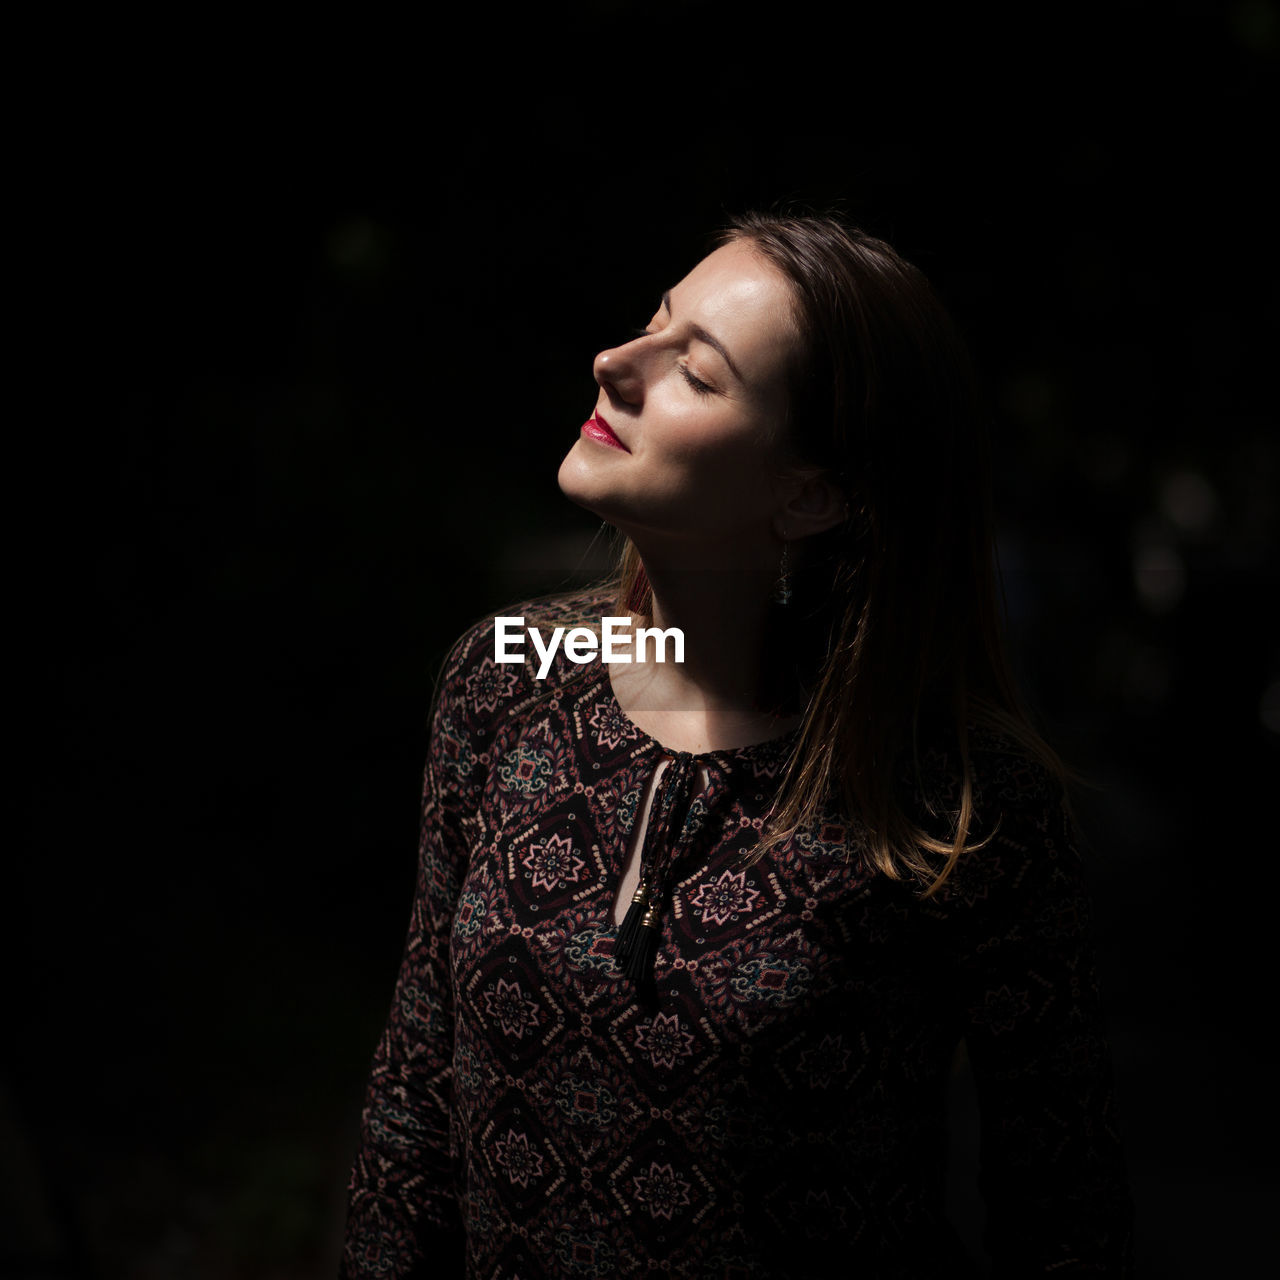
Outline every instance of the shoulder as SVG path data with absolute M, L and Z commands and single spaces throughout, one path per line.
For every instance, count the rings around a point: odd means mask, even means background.
M 953 728 L 933 725 L 923 731 L 914 750 L 906 749 L 898 768 L 898 784 L 902 795 L 917 816 L 924 813 L 955 814 L 962 804 L 967 762 L 975 821 L 993 827 L 1005 813 L 1042 811 L 1065 802 L 1064 785 L 1059 777 L 1028 743 L 1008 730 L 970 721 L 963 750 Z
M 935 898 L 938 904 L 1007 904 L 1031 897 L 1086 894 L 1079 835 L 1064 780 L 1029 744 L 1010 731 L 975 722 L 968 726 L 967 754 L 972 786 L 968 852 L 963 853 Z M 936 837 L 951 840 L 964 797 L 964 762 L 954 732 L 935 736 L 919 751 L 919 769 L 904 772 L 911 815 Z
M 560 626 L 568 628 L 581 626 L 599 630 L 602 617 L 614 614 L 616 602 L 613 591 L 608 586 L 594 586 L 575 591 L 549 594 L 524 600 L 510 606 L 504 616 L 522 616 L 526 626 L 536 626 L 543 630 Z
M 543 679 L 538 678 L 539 661 L 528 640 L 528 629 L 536 628 L 549 638 L 555 628 L 589 627 L 598 630 L 601 618 L 609 613 L 614 603 L 606 588 L 594 587 L 572 592 L 557 593 L 515 601 L 475 620 L 456 638 L 443 663 L 433 697 L 437 712 L 455 720 L 477 723 L 510 713 L 531 699 L 541 698 L 582 669 L 567 660 L 561 647 Z M 522 655 L 518 661 L 499 661 L 499 634 L 521 634 L 524 643 L 505 647 Z

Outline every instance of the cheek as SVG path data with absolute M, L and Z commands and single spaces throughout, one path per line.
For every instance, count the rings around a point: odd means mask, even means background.
M 692 477 L 717 479 L 723 483 L 731 483 L 751 492 L 767 486 L 773 455 L 762 430 L 735 422 L 711 427 L 682 439 L 677 447 L 676 460 Z
M 691 403 L 687 394 L 673 397 L 661 414 L 663 453 L 674 463 L 691 468 L 734 466 L 746 469 L 762 458 L 767 449 L 767 434 L 762 425 L 744 415 L 738 407 L 713 397 Z

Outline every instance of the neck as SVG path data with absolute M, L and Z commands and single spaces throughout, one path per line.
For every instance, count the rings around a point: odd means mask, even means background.
M 749 565 L 740 548 L 700 548 L 695 558 L 688 547 L 670 548 L 646 546 L 641 552 L 653 599 L 651 625 L 662 629 L 678 627 L 684 635 L 684 663 L 655 663 L 651 647 L 646 661 L 614 669 L 615 692 L 641 726 L 666 743 L 699 740 L 725 746 L 743 745 L 775 736 L 794 726 L 795 718 L 776 715 L 760 705 L 764 671 L 766 622 L 778 569 L 769 565 L 768 550 Z

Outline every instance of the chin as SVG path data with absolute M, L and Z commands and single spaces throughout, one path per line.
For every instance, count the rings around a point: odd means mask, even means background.
M 581 445 L 576 443 L 561 463 L 557 478 L 562 493 L 572 501 L 605 518 L 598 508 L 598 504 L 605 499 L 604 488 L 594 467 L 582 455 Z

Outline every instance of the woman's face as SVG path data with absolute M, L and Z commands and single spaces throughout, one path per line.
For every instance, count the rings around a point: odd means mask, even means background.
M 559 468 L 559 483 L 565 495 L 631 535 L 645 531 L 682 538 L 767 544 L 779 501 L 778 483 L 783 465 L 781 437 L 787 404 L 787 367 L 797 338 L 789 281 L 744 240 L 717 249 L 667 293 L 643 335 L 597 355 L 593 371 L 600 390 L 595 411 Z

